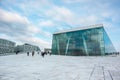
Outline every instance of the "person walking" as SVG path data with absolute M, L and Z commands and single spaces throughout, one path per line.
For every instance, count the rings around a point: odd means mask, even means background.
M 35 52 L 33 50 L 32 55 L 33 57 L 35 53 Z
M 46 53 L 45 52 L 41 52 L 42 57 L 44 58 L 44 56 Z
M 29 56 L 29 52 L 27 52 L 27 56 Z
M 39 55 L 39 52 L 38 53 Z
M 21 51 L 16 51 L 16 56 L 19 52 Z

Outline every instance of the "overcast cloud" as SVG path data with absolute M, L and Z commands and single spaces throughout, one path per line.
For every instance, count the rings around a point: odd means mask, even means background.
M 120 42 L 119 44 L 120 38 L 119 36 L 120 32 L 120 4 L 119 6 L 120 1 L 118 0 L 11 0 L 0 0 L 0 38 L 3 38 L 8 39 L 17 43 L 18 44 L 28 43 L 32 44 L 37 45 L 41 48 L 50 48 L 52 43 L 52 34 L 57 31 L 62 30 L 68 29 L 85 26 L 89 25 L 98 24 L 102 23 L 104 26 L 110 38 L 117 50 L 120 50 Z

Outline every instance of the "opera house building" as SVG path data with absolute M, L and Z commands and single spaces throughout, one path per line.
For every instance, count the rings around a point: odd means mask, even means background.
M 104 28 L 102 24 L 98 24 L 96 25 L 91 25 L 86 27 L 82 27 L 66 30 L 54 33 L 53 35 L 52 44 L 52 54 L 57 55 L 64 55 L 81 56 L 90 56 L 95 55 L 93 56 L 100 55 L 106 55 L 110 53 L 112 53 L 116 51 L 111 41 Z

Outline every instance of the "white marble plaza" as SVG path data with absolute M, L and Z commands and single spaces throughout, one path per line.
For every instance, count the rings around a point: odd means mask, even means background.
M 32 57 L 31 55 L 29 56 L 26 55 L 28 54 L 18 54 L 18 55 L 0 56 L 0 80 L 120 80 L 120 56 L 96 56 L 67 56 L 49 55 L 45 55 L 44 59 L 41 55 L 36 54 L 36 55 Z

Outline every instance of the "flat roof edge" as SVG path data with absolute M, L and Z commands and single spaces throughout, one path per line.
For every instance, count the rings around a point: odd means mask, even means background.
M 2 40 L 10 42 L 16 44 L 15 42 L 11 41 L 6 39 L 0 38 L 0 40 Z
M 55 32 L 54 34 L 64 33 L 69 32 L 81 30 L 91 29 L 94 28 L 103 27 L 103 24 L 96 24 L 94 25 L 86 26 L 75 28 L 62 31 Z

